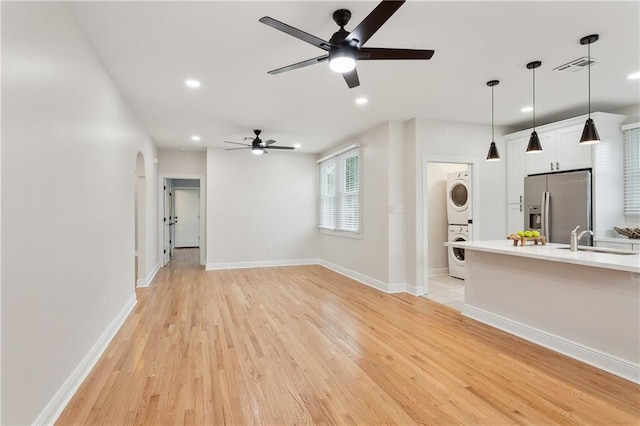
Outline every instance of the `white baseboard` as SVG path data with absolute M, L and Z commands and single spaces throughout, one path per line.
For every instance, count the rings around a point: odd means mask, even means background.
M 319 264 L 329 269 L 339 273 L 347 277 L 364 284 L 377 289 L 386 293 L 395 293 L 404 291 L 404 284 L 399 285 L 397 284 L 389 284 L 339 265 L 324 260 L 320 260 Z M 402 286 L 402 288 L 398 287 Z
M 137 303 L 136 295 L 133 294 L 91 348 L 54 395 L 42 411 L 32 423 L 34 425 L 53 425 L 57 419 L 104 352 L 109 344 Z
M 138 279 L 136 283 L 137 287 L 148 287 L 151 283 L 155 277 L 160 268 L 160 263 L 157 263 L 149 274 L 144 278 Z
M 425 295 L 427 294 L 427 290 L 426 286 L 417 286 L 412 284 L 406 283 L 405 286 L 405 292 L 415 296 L 420 296 Z
M 463 315 L 497 328 L 558 352 L 608 372 L 636 383 L 640 383 L 640 364 L 635 363 L 601 351 L 546 332 L 509 319 L 470 305 L 465 304 L 463 308 Z
M 442 276 L 449 275 L 449 268 L 447 267 L 445 268 L 437 268 L 429 269 L 428 271 L 428 275 L 429 277 L 438 276 Z
M 264 261 L 240 262 L 207 263 L 205 269 L 208 270 L 235 269 L 250 268 L 269 267 L 288 266 L 311 265 L 321 264 L 319 259 L 294 259 L 292 260 L 284 260 Z

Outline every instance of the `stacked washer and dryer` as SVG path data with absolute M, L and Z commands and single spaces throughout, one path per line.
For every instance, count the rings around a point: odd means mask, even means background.
M 472 220 L 471 199 L 471 187 L 468 171 L 449 173 L 447 176 L 447 204 L 448 226 L 448 242 L 461 241 L 471 241 L 471 224 Z M 448 247 L 449 269 L 449 275 L 456 278 L 465 279 L 466 275 L 466 266 L 464 249 Z

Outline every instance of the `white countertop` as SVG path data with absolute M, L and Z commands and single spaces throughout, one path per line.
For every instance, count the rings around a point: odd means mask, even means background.
M 532 241 L 523 246 L 513 246 L 513 240 L 503 240 L 477 241 L 465 241 L 444 243 L 445 246 L 455 247 L 492 253 L 516 256 L 565 263 L 638 273 L 640 273 L 640 253 L 623 255 L 588 251 L 582 251 L 572 252 L 561 247 L 569 247 L 565 244 L 557 244 L 549 243 L 545 245 L 533 245 Z

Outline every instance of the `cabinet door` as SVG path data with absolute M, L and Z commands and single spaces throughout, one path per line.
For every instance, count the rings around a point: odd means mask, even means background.
M 506 145 L 507 155 L 507 203 L 510 204 L 523 202 L 524 189 L 524 167 L 526 143 L 529 141 L 525 138 L 515 139 L 516 140 L 507 141 Z
M 555 146 L 556 144 L 555 168 L 562 171 L 579 169 L 592 167 L 592 145 L 585 145 L 579 143 L 582 134 L 583 126 L 573 126 L 569 128 L 556 131 Z
M 632 250 L 634 245 L 630 242 L 623 242 L 617 243 L 619 242 L 600 241 L 597 241 L 593 244 L 597 247 L 606 248 L 618 249 L 627 250 Z
M 508 234 L 514 233 L 520 230 L 525 230 L 524 219 L 523 204 L 518 203 L 516 204 L 508 204 L 507 220 L 508 226 L 507 230 Z
M 553 132 L 538 132 L 538 134 L 543 150 L 542 152 L 528 153 L 525 154 L 525 174 L 527 175 L 539 173 L 547 173 L 555 170 L 555 136 Z M 525 151 L 528 143 L 528 137 L 525 146 Z M 551 170 L 551 166 L 553 163 L 553 170 Z

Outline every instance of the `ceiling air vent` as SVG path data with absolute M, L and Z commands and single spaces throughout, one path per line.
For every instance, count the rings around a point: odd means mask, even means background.
M 589 57 L 582 57 L 577 59 L 576 59 L 557 67 L 552 70 L 566 73 L 574 73 L 582 70 L 588 68 L 589 62 Z M 596 59 L 592 57 L 591 60 L 591 65 L 593 66 L 599 63 Z

